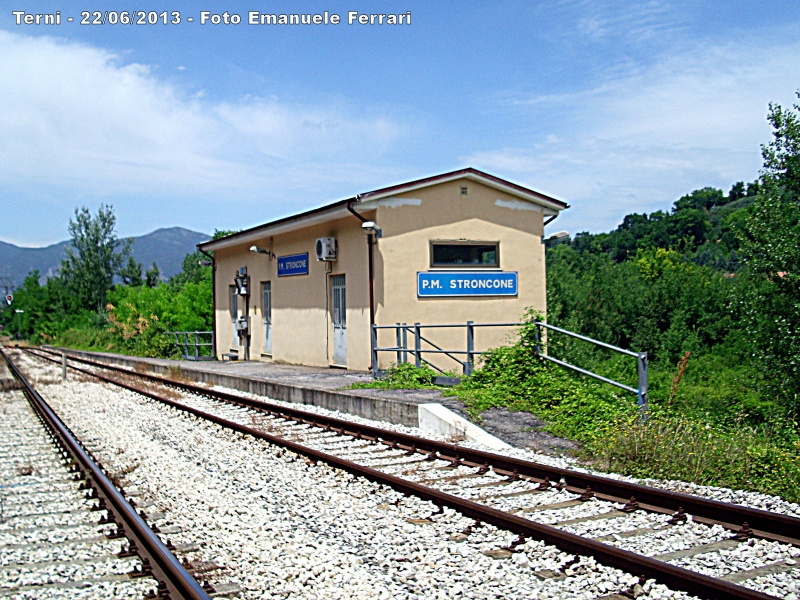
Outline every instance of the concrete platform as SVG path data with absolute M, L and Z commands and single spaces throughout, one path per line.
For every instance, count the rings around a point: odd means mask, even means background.
M 464 413 L 463 404 L 455 399 L 443 397 L 438 390 L 409 390 L 343 389 L 356 382 L 372 381 L 370 373 L 331 368 L 327 369 L 258 361 L 191 361 L 125 356 L 111 353 L 68 350 L 68 354 L 134 369 L 137 364 L 146 364 L 151 372 L 164 375 L 178 368 L 190 379 L 205 383 L 210 383 L 280 400 L 323 407 L 367 418 L 418 427 L 418 405 L 433 402 L 441 403 L 460 414 Z
M 189 361 L 126 356 L 110 353 L 67 350 L 72 355 L 133 369 L 138 364 L 145 364 L 151 372 L 166 375 L 179 368 L 186 377 L 195 381 L 214 384 L 279 400 L 321 407 L 376 420 L 416 427 L 420 426 L 420 405 L 439 403 L 466 420 L 469 416 L 464 404 L 458 398 L 443 396 L 439 390 L 407 390 L 343 389 L 354 383 L 371 381 L 371 373 L 332 368 L 319 368 L 258 361 Z M 490 434 L 511 445 L 528 448 L 548 454 L 563 454 L 576 448 L 574 443 L 551 435 L 541 430 L 546 424 L 529 413 L 518 413 L 499 408 L 492 408 L 482 414 L 480 426 Z

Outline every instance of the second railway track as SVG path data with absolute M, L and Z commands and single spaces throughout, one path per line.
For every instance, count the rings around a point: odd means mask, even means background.
M 286 407 L 95 363 L 91 369 L 76 369 L 187 412 L 285 448 L 434 503 L 439 508 L 425 521 L 433 523 L 444 506 L 476 520 L 476 524 L 450 536 L 451 542 L 467 541 L 480 524 L 487 523 L 520 536 L 507 545 L 485 551 L 495 559 L 509 558 L 524 551 L 527 538 L 543 540 L 573 554 L 593 556 L 599 561 L 645 579 L 652 579 L 705 598 L 768 598 L 765 594 L 745 586 L 766 590 L 779 597 L 785 589 L 790 595 L 797 576 L 795 562 L 799 519 L 564 470 L 334 419 Z M 571 564 L 554 569 L 534 571 L 536 578 L 557 580 L 569 575 Z M 632 585 L 614 591 L 618 595 L 645 596 L 645 588 Z M 162 385 L 180 389 L 184 397 L 172 400 L 157 391 Z M 788 585 L 772 584 L 769 578 L 788 579 Z M 97 369 L 111 369 L 115 376 L 102 375 Z M 760 560 L 766 553 L 772 560 Z
M 0 469 L 2 484 L 0 498 L 0 598 L 158 598 L 177 600 L 209 600 L 208 594 L 183 566 L 90 456 L 85 449 L 6 355 L 0 350 L 1 372 L 12 374 L 19 392 L 2 392 L 3 419 L 0 429 Z

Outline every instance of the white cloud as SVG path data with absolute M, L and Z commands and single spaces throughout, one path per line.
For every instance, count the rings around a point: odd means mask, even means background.
M 770 140 L 770 128 L 766 121 L 767 105 L 771 100 L 788 106 L 800 84 L 800 44 L 763 47 L 743 41 L 722 45 L 687 48 L 663 56 L 647 68 L 641 67 L 596 83 L 594 88 L 566 94 L 515 99 L 510 108 L 523 123 L 539 123 L 537 134 L 522 144 L 479 151 L 462 158 L 466 163 L 512 175 L 537 189 L 565 199 L 574 207 L 562 215 L 557 226 L 599 231 L 613 228 L 626 213 L 668 208 L 675 199 L 695 188 L 710 185 L 726 188 L 736 181 L 756 178 L 760 165 L 760 145 Z
M 100 48 L 47 37 L 31 37 L 0 31 L 0 177 L 7 185 L 28 188 L 38 186 L 70 191 L 90 197 L 147 192 L 149 196 L 234 198 L 263 196 L 267 187 L 273 192 L 291 178 L 295 189 L 336 176 L 338 166 L 341 178 L 351 178 L 354 172 L 368 173 L 370 161 L 403 136 L 403 127 L 386 117 L 364 115 L 347 106 L 304 106 L 250 98 L 238 101 L 214 102 L 157 77 L 146 64 L 124 64 L 120 57 Z M 324 176 L 318 175 L 324 168 L 319 163 L 331 168 Z
M 683 26 L 685 19 L 668 4 L 654 0 L 630 3 L 612 2 L 598 2 L 594 0 L 584 0 L 572 4 L 571 9 L 578 15 L 576 28 L 579 33 L 595 41 L 610 37 L 619 37 L 631 42 L 646 42 L 666 32 L 675 31 Z

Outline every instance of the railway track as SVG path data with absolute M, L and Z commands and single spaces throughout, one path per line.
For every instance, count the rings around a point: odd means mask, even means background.
M 572 554 L 593 556 L 600 562 L 705 598 L 769 598 L 766 594 L 745 587 L 748 583 L 773 576 L 794 575 L 800 519 L 551 467 L 314 414 L 308 412 L 85 360 L 70 358 L 90 366 L 93 370 L 71 366 L 77 371 L 146 396 L 184 412 L 291 450 L 315 462 L 320 461 L 441 506 L 450 507 L 476 520 L 520 535 L 509 547 L 495 550 L 493 558 L 509 558 L 526 539 L 542 540 Z M 777 559 L 751 569 L 748 550 L 756 541 L 755 556 L 767 547 Z M 712 554 L 731 567 L 725 575 L 713 578 L 699 572 L 714 573 Z M 179 402 L 156 392 L 159 386 L 167 386 L 187 394 Z M 568 568 L 537 574 L 545 578 L 561 577 Z M 635 596 L 643 591 L 634 587 L 619 593 Z M 675 545 L 676 534 L 684 533 L 687 542 Z M 469 527 L 456 538 L 471 536 Z M 98 369 L 112 371 L 113 377 L 101 374 Z M 56 362 L 38 352 L 29 354 Z M 147 390 L 136 381 L 147 381 Z
M 210 596 L 186 570 L 176 557 L 135 509 L 134 504 L 113 484 L 83 445 L 79 442 L 1 349 L 0 380 L 5 370 L 18 384 L 3 386 L 21 390 L 1 392 L 3 417 L 0 421 L 0 547 L 2 559 L 0 567 L 0 598 L 143 598 L 208 600 Z

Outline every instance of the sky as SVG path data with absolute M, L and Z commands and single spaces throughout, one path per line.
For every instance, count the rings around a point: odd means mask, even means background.
M 548 227 L 548 233 L 612 230 L 627 213 L 668 209 L 679 196 L 706 185 L 728 190 L 735 181 L 754 181 L 761 165 L 760 145 L 769 142 L 772 132 L 766 118 L 770 101 L 789 107 L 800 87 L 800 5 L 795 1 L 538 1 L 294 0 L 204 2 L 202 10 L 241 16 L 239 25 L 203 23 L 196 2 L 139 0 L 136 10 L 180 12 L 180 24 L 81 23 L 81 7 L 71 1 L 11 0 L 0 3 L 0 240 L 24 246 L 43 246 L 68 238 L 67 225 L 77 206 L 113 205 L 119 236 L 141 235 L 161 227 L 180 226 L 207 233 L 245 228 L 371 190 L 464 167 L 474 167 L 568 202 L 572 206 Z M 248 12 L 340 15 L 338 25 L 248 25 Z M 411 14 L 410 25 L 347 24 L 349 11 L 367 14 Z M 61 25 L 18 25 L 14 13 L 61 13 Z M 135 8 L 129 3 L 95 0 L 82 8 L 110 14 Z

